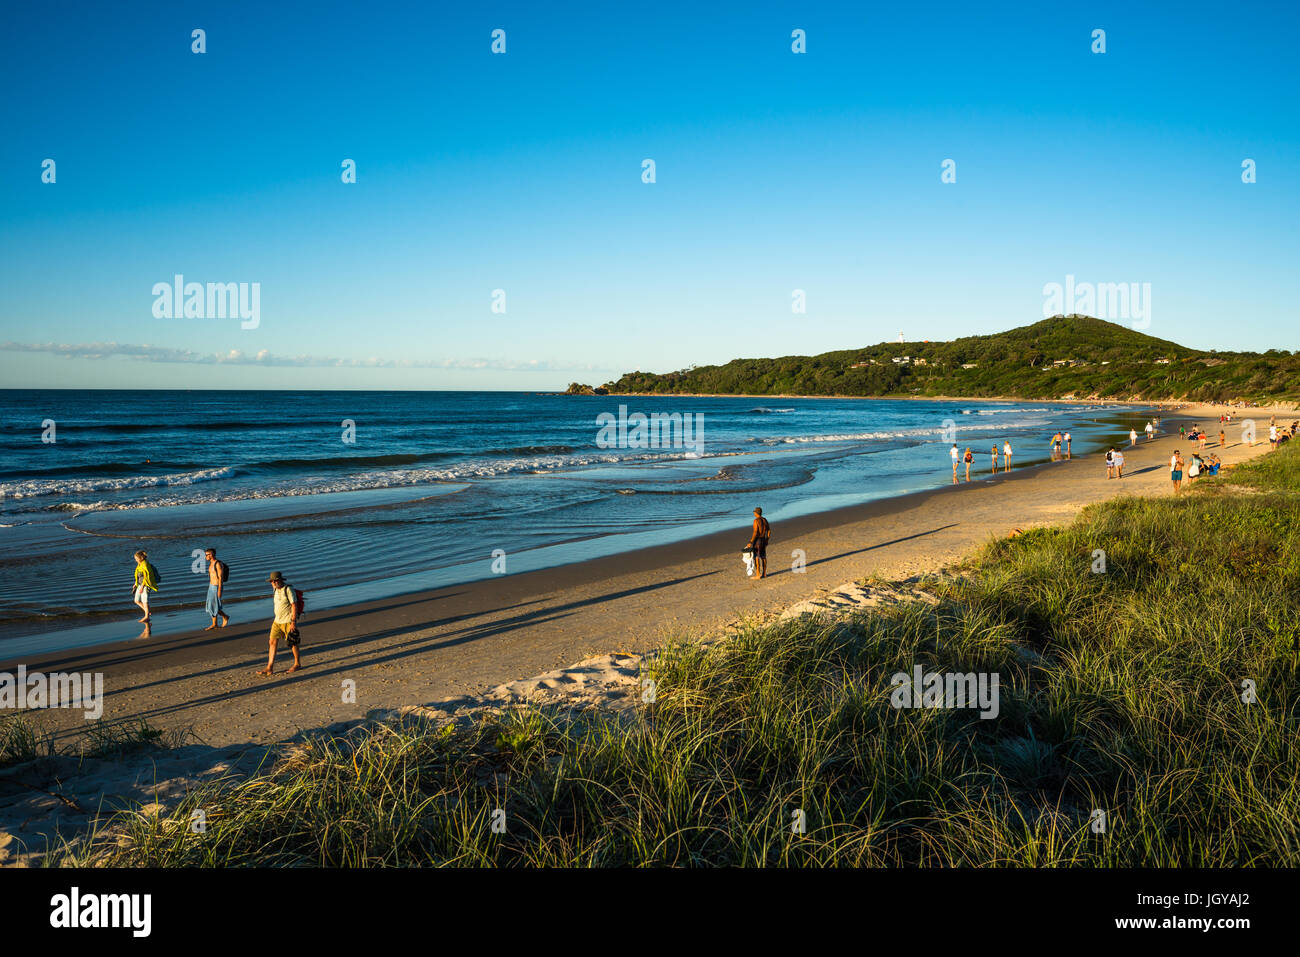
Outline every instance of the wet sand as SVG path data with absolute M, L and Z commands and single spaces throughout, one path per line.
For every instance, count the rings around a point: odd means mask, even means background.
M 282 650 L 274 678 L 253 675 L 265 662 L 271 601 L 268 593 L 264 618 L 208 633 L 199 631 L 24 659 L 29 672 L 104 672 L 105 719 L 140 718 L 161 729 L 189 728 L 207 745 L 275 742 L 305 730 L 362 717 L 369 711 L 469 695 L 600 654 L 648 651 L 673 636 L 709 632 L 747 615 L 773 612 L 868 574 L 897 579 L 940 569 L 1014 529 L 1066 521 L 1087 504 L 1123 494 L 1172 495 L 1167 463 L 1173 447 L 1191 451 L 1175 432 L 1181 419 L 1216 424 L 1218 411 L 1191 409 L 1167 415 L 1162 427 L 1175 431 L 1126 451 L 1125 479 L 1107 481 L 1101 453 L 990 476 L 987 454 L 977 455 L 971 482 L 774 523 L 767 580 L 747 580 L 739 553 L 748 536 L 748 516 L 737 516 L 736 530 L 596 561 L 508 576 L 311 614 L 302 623 L 305 670 L 286 676 L 289 659 Z M 1206 447 L 1230 464 L 1267 451 L 1268 410 L 1263 410 L 1260 442 L 1252 449 L 1239 442 L 1240 425 L 1233 425 L 1226 450 L 1217 449 L 1217 434 Z M 81 711 L 32 712 L 42 729 L 62 739 L 87 727 Z M 796 549 L 805 555 L 804 571 L 792 569 Z M 355 682 L 355 701 L 344 692 L 348 681 Z M 1290 422 L 1296 413 L 1278 412 L 1279 421 Z M 0 671 L 13 671 L 18 662 L 5 662 Z

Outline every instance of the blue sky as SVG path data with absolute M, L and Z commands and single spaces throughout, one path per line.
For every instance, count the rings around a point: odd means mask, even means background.
M 1041 319 L 1046 282 L 1151 283 L 1150 333 L 1198 348 L 1300 348 L 1294 278 L 1300 257 L 1300 14 L 1294 4 L 749 4 L 319 3 L 275 11 L 254 3 L 90 4 L 6 8 L 0 150 L 0 386 L 544 389 L 748 356 L 817 352 L 895 339 L 942 339 L 1001 330 Z M 258 328 L 219 318 L 155 318 L 153 286 L 181 273 L 188 281 L 260 283 Z M 807 54 L 791 53 L 792 29 L 807 31 Z M 492 29 L 506 30 L 506 54 L 490 53 Z M 191 53 L 192 29 L 206 30 L 207 53 Z M 357 162 L 357 183 L 339 181 L 343 159 Z M 792 290 L 806 290 L 807 313 L 791 313 Z M 1256 160 L 1258 182 L 1241 183 L 1244 158 Z M 43 159 L 56 160 L 56 183 L 41 183 Z M 943 160 L 956 161 L 957 182 L 940 182 Z M 505 289 L 506 313 L 491 311 L 493 289 Z M 642 183 L 643 159 L 655 160 L 657 182 Z M 1090 51 L 1096 28 L 1106 30 L 1106 53 Z

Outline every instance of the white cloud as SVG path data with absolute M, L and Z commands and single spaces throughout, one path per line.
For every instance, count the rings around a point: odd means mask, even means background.
M 215 365 L 253 365 L 279 367 L 387 368 L 398 369 L 466 369 L 470 370 L 607 372 L 612 370 L 591 364 L 544 360 L 519 360 L 476 358 L 462 359 L 388 359 L 377 357 L 362 359 L 275 355 L 264 349 L 251 356 L 235 348 L 226 353 L 202 353 L 191 350 L 142 344 L 110 343 L 69 344 L 47 343 L 20 343 L 9 341 L 0 343 L 0 351 L 46 353 L 73 359 L 103 359 L 122 357 L 151 362 Z

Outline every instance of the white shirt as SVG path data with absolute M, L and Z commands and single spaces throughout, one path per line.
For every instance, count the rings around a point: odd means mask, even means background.
M 1124 459 L 1122 453 L 1117 451 L 1114 456 L 1114 466 L 1119 467 L 1123 465 Z
M 959 453 L 957 447 L 953 446 L 950 451 L 952 460 L 955 464 L 957 462 L 959 457 Z
M 1012 454 L 1012 448 L 1009 442 L 1004 444 L 1004 454 L 1008 455 Z

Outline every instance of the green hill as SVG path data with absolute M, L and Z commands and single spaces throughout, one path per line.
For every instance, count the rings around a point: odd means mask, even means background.
M 1084 316 L 1059 316 L 999 333 L 933 342 L 888 343 L 809 356 L 733 360 L 723 365 L 699 366 L 664 374 L 633 372 L 603 386 L 611 393 L 896 396 L 937 396 L 992 397 L 1233 401 L 1289 400 L 1300 397 L 1300 354 L 1274 349 L 1264 353 L 1199 351 L 1110 322 Z

